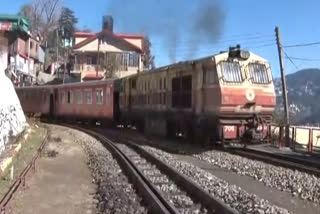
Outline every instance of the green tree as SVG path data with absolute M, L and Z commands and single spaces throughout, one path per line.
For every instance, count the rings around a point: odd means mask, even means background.
M 152 44 L 148 36 L 145 36 L 144 40 L 143 49 L 143 59 L 144 69 L 150 70 L 155 68 L 155 64 L 154 61 L 155 57 L 152 55 L 151 50 Z
M 63 40 L 68 40 L 69 42 L 72 40 L 74 32 L 75 32 L 77 21 L 78 23 L 78 19 L 75 16 L 73 11 L 71 9 L 64 7 L 62 9 L 61 15 L 59 19 L 59 23 L 60 35 Z

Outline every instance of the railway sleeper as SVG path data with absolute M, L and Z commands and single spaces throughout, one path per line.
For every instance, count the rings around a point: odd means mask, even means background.
M 179 214 L 177 206 L 179 205 L 179 209 L 181 208 L 188 209 L 194 205 L 195 204 L 194 200 L 190 197 L 190 195 L 178 186 L 172 178 L 170 178 L 165 174 L 156 166 L 153 171 L 148 170 L 143 172 L 142 172 L 146 177 L 155 187 L 160 194 L 164 196 L 166 199 L 173 207 L 175 211 Z M 119 145 L 120 149 L 130 156 L 133 152 L 140 155 L 141 159 L 141 162 L 145 160 L 149 161 L 146 159 L 138 153 L 131 148 L 123 145 Z M 160 179 L 166 179 L 166 182 L 158 182 L 156 181 Z M 213 212 L 209 212 L 207 211 L 203 213 L 215 213 Z M 154 165 L 149 162 L 150 166 L 154 166 Z M 138 170 L 140 167 L 142 166 L 138 166 Z M 204 210 L 206 210 L 205 207 Z
M 212 197 L 211 195 L 200 188 L 198 185 L 191 181 L 183 175 L 161 161 L 149 153 L 142 149 L 136 145 L 129 143 L 129 146 L 135 150 L 139 154 L 144 158 L 149 161 L 153 164 L 157 166 L 157 168 L 169 178 L 172 183 L 168 184 L 166 183 L 161 185 L 161 186 L 154 184 L 158 188 L 168 196 L 170 201 L 172 201 L 177 197 L 174 195 L 181 195 L 180 198 L 184 199 L 189 198 L 192 202 L 192 206 L 184 207 L 174 207 L 184 212 L 181 213 L 187 213 L 186 210 L 193 207 L 197 207 L 200 203 L 202 209 L 197 209 L 202 213 L 221 213 L 225 214 L 238 213 L 238 212 L 232 209 L 227 206 L 221 201 Z M 182 204 L 185 203 L 181 201 Z

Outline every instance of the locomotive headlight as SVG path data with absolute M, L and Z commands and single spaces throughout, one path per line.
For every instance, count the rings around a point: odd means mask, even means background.
M 241 60 L 245 60 L 249 59 L 250 55 L 250 52 L 249 51 L 241 50 L 240 45 L 235 46 L 237 47 L 230 47 L 229 50 L 229 58 L 237 58 Z
M 241 50 L 239 55 L 241 55 L 238 57 L 242 59 L 245 60 L 249 59 L 250 56 L 250 52 L 248 51 Z

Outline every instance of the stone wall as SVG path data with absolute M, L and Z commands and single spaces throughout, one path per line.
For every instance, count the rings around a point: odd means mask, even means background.
M 25 117 L 18 98 L 15 91 L 14 87 L 12 83 L 5 74 L 5 70 L 7 66 L 7 58 L 8 50 L 6 40 L 7 39 L 0 34 L 0 154 L 1 154 L 9 140 L 10 136 L 14 136 L 22 132 L 27 126 L 26 118 Z

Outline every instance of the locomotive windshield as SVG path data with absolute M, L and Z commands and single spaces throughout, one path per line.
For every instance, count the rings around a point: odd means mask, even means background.
M 253 83 L 264 84 L 268 84 L 270 82 L 269 79 L 266 66 L 264 64 L 256 63 L 253 63 L 249 64 L 249 70 L 251 78 Z
M 229 82 L 242 82 L 243 80 L 241 73 L 240 64 L 237 62 L 221 62 L 219 65 L 223 78 L 224 81 Z

